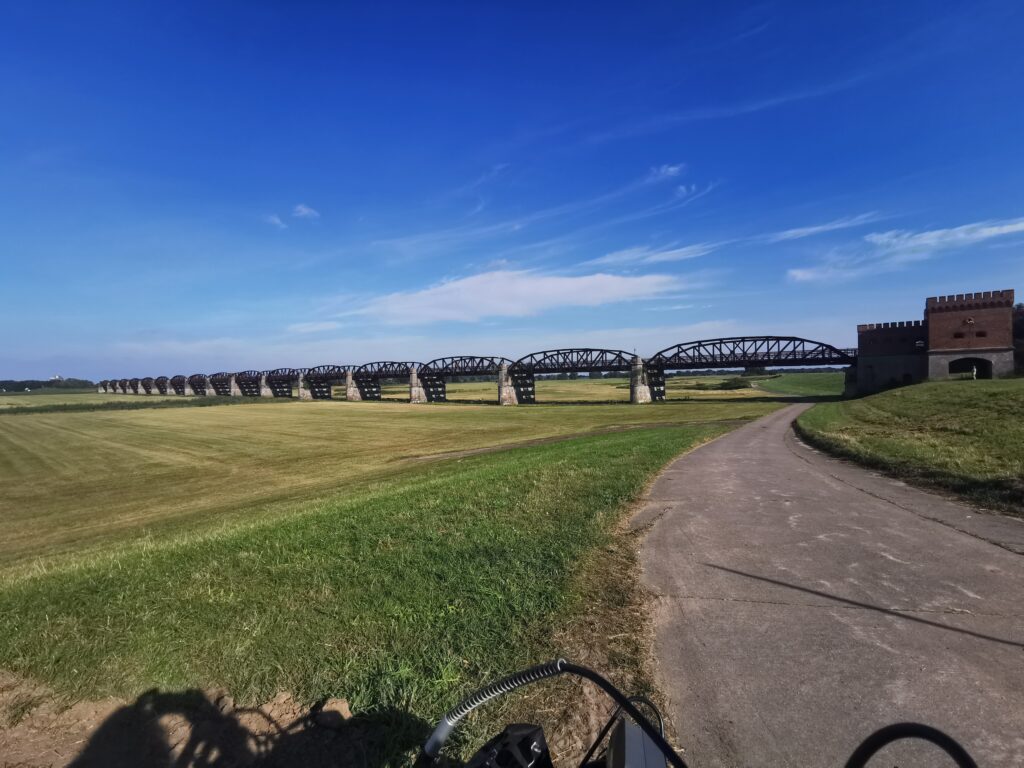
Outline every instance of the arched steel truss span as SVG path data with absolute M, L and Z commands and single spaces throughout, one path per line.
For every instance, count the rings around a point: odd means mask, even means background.
M 231 384 L 234 374 L 230 372 L 217 372 L 208 377 L 210 385 L 217 396 L 231 396 L 232 392 Z
M 312 399 L 332 399 L 333 385 L 345 381 L 347 372 L 352 369 L 352 366 L 328 364 L 307 369 L 305 376 Z
M 177 395 L 182 396 L 186 394 L 186 387 L 188 384 L 188 378 L 183 375 L 175 375 L 170 378 L 170 386 L 172 391 Z
M 436 376 L 448 377 L 486 375 L 497 375 L 501 366 L 506 365 L 510 366 L 515 362 L 510 359 L 498 356 L 491 357 L 485 356 L 453 356 L 439 358 L 425 363 L 420 369 L 421 376 L 426 373 Z
M 423 363 L 412 361 L 377 361 L 361 365 L 353 370 L 353 383 L 358 390 L 360 399 L 365 400 L 381 400 L 381 388 L 380 383 L 382 379 L 409 379 L 412 369 L 418 370 L 423 367 Z
M 745 336 L 703 340 L 683 343 L 663 350 L 647 360 L 648 368 L 667 370 L 679 370 L 709 368 L 844 365 L 850 365 L 856 362 L 857 350 L 841 349 L 825 343 L 797 337 L 767 336 Z
M 447 400 L 446 383 L 448 379 L 463 376 L 497 376 L 503 366 L 512 366 L 513 360 L 498 356 L 452 356 L 434 359 L 424 364 L 419 370 L 419 379 L 428 402 L 442 402 Z
M 519 403 L 536 403 L 535 376 L 540 374 L 584 372 L 598 372 L 631 371 L 634 355 L 622 350 L 586 348 L 566 348 L 533 353 L 517 360 L 509 368 L 509 375 Z
M 140 395 L 143 391 L 147 395 L 152 393 L 155 388 L 155 380 L 151 377 L 145 377 L 140 380 L 139 385 L 141 390 Z
M 208 396 L 214 394 L 212 388 L 208 388 L 208 380 L 205 374 L 194 374 L 188 377 L 187 382 L 194 395 L 201 396 Z
M 412 368 L 420 369 L 424 366 L 421 362 L 404 361 L 377 361 L 364 364 L 354 369 L 353 374 L 354 378 L 363 380 L 370 379 L 401 378 L 408 377 Z
M 585 348 L 566 348 L 532 353 L 514 362 L 509 369 L 529 370 L 536 374 L 600 371 L 626 371 L 631 370 L 633 355 L 623 350 Z
M 792 336 L 743 336 L 686 342 L 662 350 L 646 361 L 648 381 L 653 399 L 662 401 L 665 396 L 665 370 L 695 370 L 711 368 L 846 366 L 856 365 L 857 351 L 853 349 L 841 349 L 825 343 Z
M 153 381 L 158 393 L 162 395 L 167 395 L 172 393 L 173 391 L 170 386 L 170 379 L 166 376 L 158 376 Z
M 304 373 L 304 369 L 284 368 L 279 368 L 265 372 L 265 382 L 274 397 L 287 397 L 289 398 L 293 396 L 293 388 L 297 388 L 301 383 L 301 378 Z
M 256 370 L 247 370 L 234 373 L 235 383 L 242 396 L 247 397 L 260 397 L 263 372 Z

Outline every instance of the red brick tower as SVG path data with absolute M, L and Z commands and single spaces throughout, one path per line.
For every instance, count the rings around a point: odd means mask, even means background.
M 1014 291 L 1010 289 L 927 298 L 925 314 L 928 337 L 928 378 L 935 379 L 972 372 L 979 378 L 990 378 L 1012 374 L 1014 369 L 1013 317 Z

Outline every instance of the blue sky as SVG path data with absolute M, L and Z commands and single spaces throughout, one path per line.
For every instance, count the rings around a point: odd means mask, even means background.
M 857 322 L 918 319 L 928 295 L 1024 286 L 1024 6 L 1017 2 L 897 3 L 373 3 L 5 3 L 0 12 L 0 376 L 134 376 L 480 354 L 515 356 L 555 346 L 606 346 L 649 354 L 678 341 L 743 333 L 793 334 L 851 346 Z

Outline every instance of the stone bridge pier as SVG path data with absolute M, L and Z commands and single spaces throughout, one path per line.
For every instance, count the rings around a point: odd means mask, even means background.
M 420 381 L 417 368 L 414 366 L 409 368 L 409 383 L 410 403 L 424 403 L 428 402 L 426 391 Z
M 497 379 L 498 391 L 498 401 L 500 405 L 518 405 L 519 403 L 515 388 L 510 377 L 508 364 L 502 364 L 499 368 Z
M 345 377 L 346 399 L 349 401 L 362 401 L 362 396 L 355 382 L 352 370 L 346 370 Z
M 630 373 L 630 402 L 633 404 L 644 404 L 652 402 L 651 388 L 648 379 L 643 359 L 638 356 L 634 356 L 632 363 L 632 367 Z

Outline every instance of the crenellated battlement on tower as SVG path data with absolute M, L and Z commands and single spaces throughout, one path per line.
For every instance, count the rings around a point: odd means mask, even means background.
M 882 330 L 902 329 L 913 328 L 924 328 L 927 321 L 917 320 L 912 321 L 901 321 L 859 324 L 857 328 L 858 333 L 865 333 Z
M 1014 303 L 1014 289 L 986 291 L 971 293 L 932 297 L 926 299 L 926 313 L 974 310 L 1008 307 L 1012 307 Z

